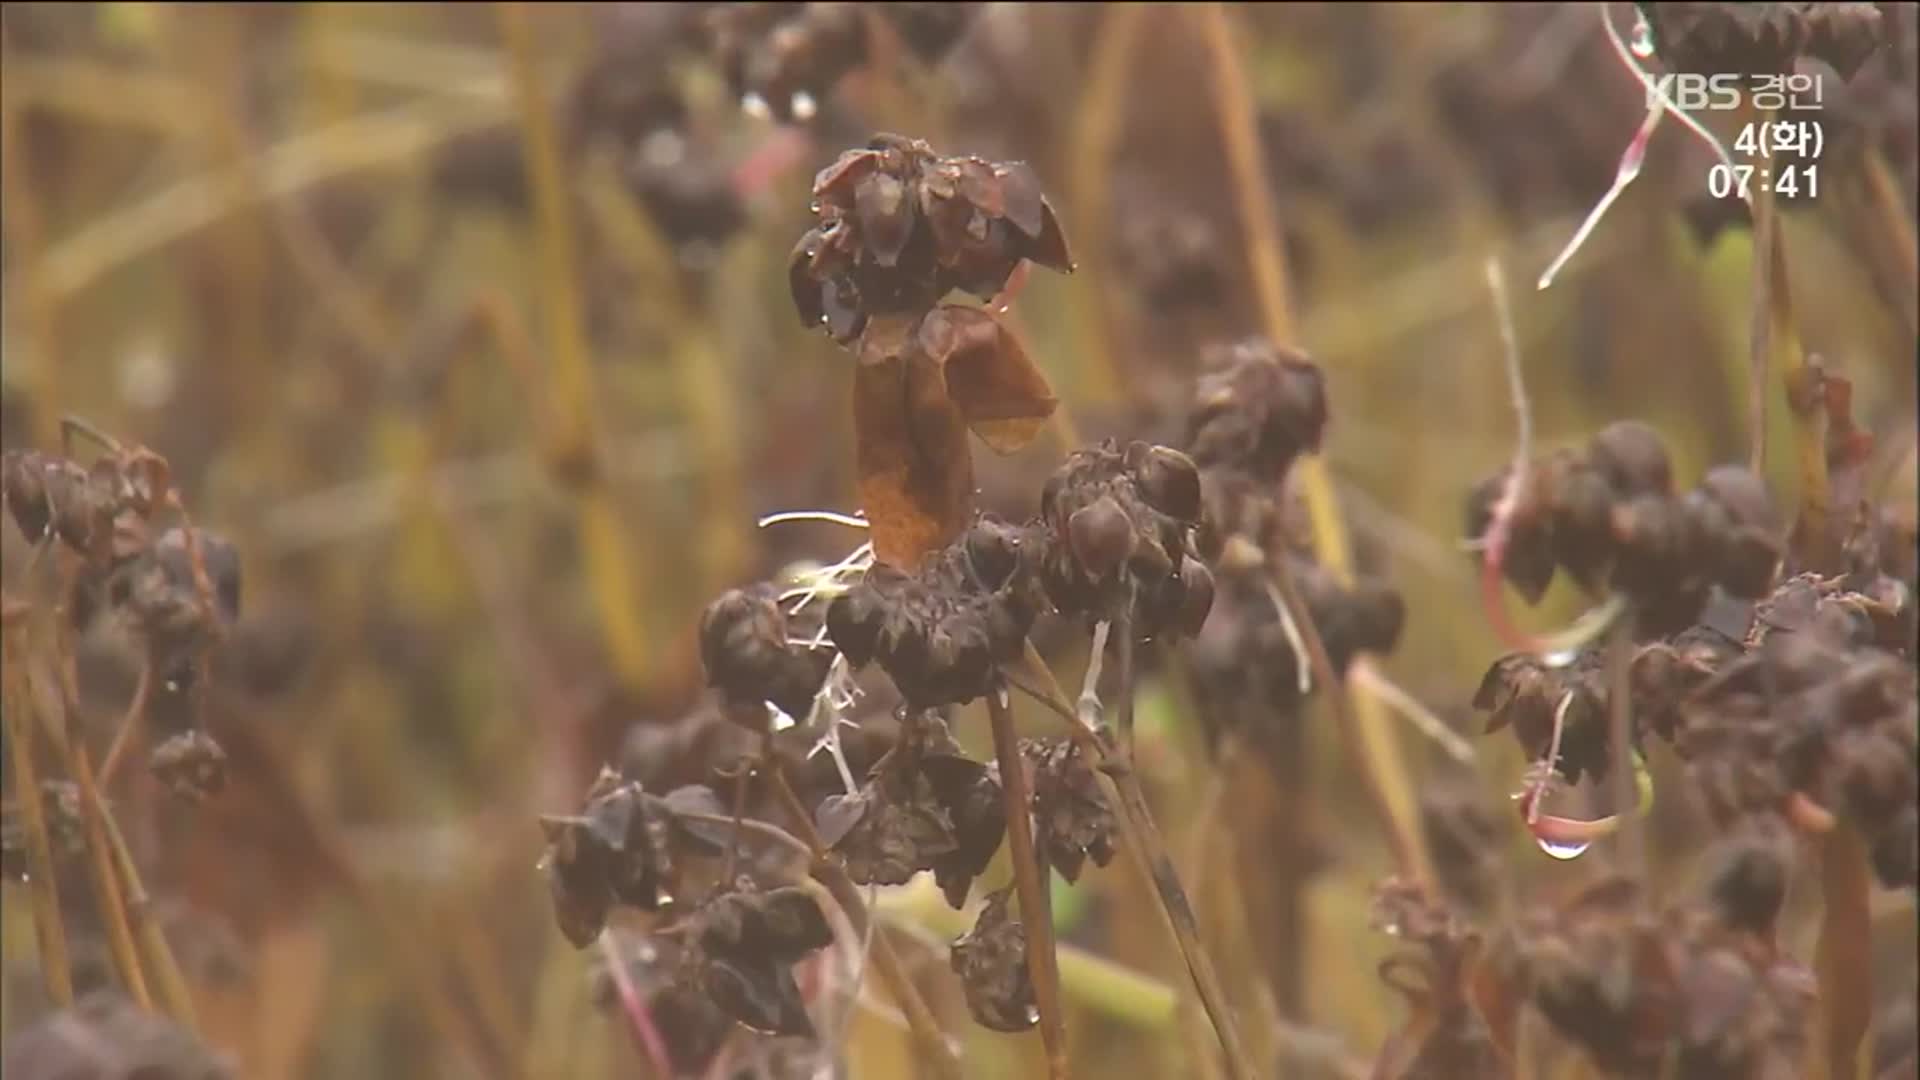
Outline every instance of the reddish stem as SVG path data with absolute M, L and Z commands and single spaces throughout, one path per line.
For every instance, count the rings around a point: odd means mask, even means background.
M 637 1045 L 648 1059 L 653 1075 L 664 1078 L 674 1075 L 664 1040 L 653 1023 L 645 1003 L 641 998 L 628 970 L 613 944 L 611 934 L 603 933 L 600 939 L 600 946 L 609 967 L 610 974 Z

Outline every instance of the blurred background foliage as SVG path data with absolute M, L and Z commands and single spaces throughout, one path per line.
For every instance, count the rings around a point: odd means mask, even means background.
M 698 712 L 704 690 L 691 639 L 699 609 L 722 588 L 845 553 L 850 533 L 820 522 L 755 528 L 759 515 L 798 508 L 854 509 L 847 356 L 794 318 L 784 275 L 817 169 L 879 129 L 927 138 L 941 151 L 1030 161 L 1067 225 L 1079 272 L 1034 276 L 1013 313 L 1064 402 L 1054 435 L 1009 458 L 977 453 L 985 506 L 1024 517 L 1066 445 L 1109 435 L 1174 439 L 1201 347 L 1262 329 L 1198 22 L 1191 5 L 979 5 L 931 63 L 873 18 L 876 47 L 791 128 L 751 115 L 687 29 L 709 5 L 242 4 L 8 4 L 4 11 L 4 444 L 56 447 L 58 417 L 71 412 L 166 455 L 198 519 L 228 534 L 245 559 L 248 612 L 223 651 L 213 725 L 235 762 L 230 791 L 191 811 L 134 782 L 115 799 L 197 992 L 207 1037 L 255 1076 L 635 1075 L 636 1059 L 616 1016 L 595 1005 L 594 954 L 575 952 L 552 928 L 534 816 L 571 808 L 595 771 Z M 1507 268 L 1540 440 L 1572 443 L 1614 417 L 1642 416 L 1666 433 L 1681 481 L 1744 455 L 1751 232 L 1703 194 L 1709 152 L 1671 123 L 1654 135 L 1643 174 L 1549 291 L 1529 287 L 1606 188 L 1642 112 L 1640 90 L 1606 43 L 1596 6 L 1341 4 L 1236 7 L 1229 13 L 1246 62 L 1302 346 L 1327 370 L 1334 415 L 1324 454 L 1366 564 L 1391 574 L 1407 596 L 1408 628 L 1383 669 L 1457 731 L 1477 731 L 1467 700 L 1498 645 L 1484 627 L 1460 536 L 1463 492 L 1510 457 L 1513 427 L 1481 265 L 1493 255 Z M 1286 1024 L 1248 1022 L 1258 1050 L 1330 1076 L 1368 1060 L 1405 1013 L 1373 971 L 1393 942 L 1367 928 L 1367 889 L 1391 867 L 1382 831 L 1324 715 L 1307 735 L 1307 797 L 1279 818 L 1253 764 L 1209 761 L 1176 679 L 1144 691 L 1142 769 L 1247 1016 L 1274 1017 L 1253 991 L 1262 964 L 1295 963 L 1304 993 Z M 1894 55 L 1831 107 L 1820 199 L 1783 217 L 1801 341 L 1855 383 L 1858 420 L 1879 437 L 1890 497 L 1912 500 L 1915 322 L 1898 270 L 1914 214 L 1913 9 L 1890 4 Z M 1063 940 L 1127 969 L 1069 973 L 1077 1073 L 1172 1076 L 1185 1059 L 1171 996 L 1185 981 L 1138 878 L 1123 862 L 1061 894 Z M 967 1024 L 941 943 L 962 927 L 921 889 L 881 901 L 949 1030 L 967 1032 L 969 1075 L 1037 1075 L 1037 1037 L 1000 1037 Z M 1420 791 L 1461 790 L 1498 811 L 1525 765 L 1507 739 L 1478 740 L 1471 771 L 1402 728 Z M 1268 952 L 1265 837 L 1284 828 L 1314 853 L 1299 957 Z M 25 909 L 7 884 L 5 1025 L 12 1031 L 44 1011 Z M 1666 890 L 1683 889 L 1703 821 L 1674 782 L 1662 786 L 1652 850 Z M 882 1008 L 858 1012 L 846 1041 L 853 1076 L 911 1076 L 908 1042 Z M 124 642 L 88 640 L 81 660 L 89 723 L 110 724 L 132 685 Z M 1499 840 L 1513 880 L 1553 896 L 1590 878 L 1593 862 L 1555 863 L 1504 826 Z M 1585 601 L 1560 584 L 1530 620 L 1564 623 Z M 1886 896 L 1888 934 L 1912 939 L 1911 897 Z M 1792 492 L 1791 460 L 1775 453 L 1771 480 Z M 1912 995 L 1911 968 L 1887 972 L 1889 991 Z M 558 166 L 555 199 L 527 166 Z M 26 549 L 8 528 L 9 575 Z M 1656 782 L 1679 773 L 1656 752 Z

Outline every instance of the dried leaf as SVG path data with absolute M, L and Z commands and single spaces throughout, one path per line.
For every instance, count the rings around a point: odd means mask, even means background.
M 927 553 L 940 548 L 964 528 L 969 518 L 973 481 L 964 417 L 949 395 L 938 364 L 915 348 L 903 355 L 860 364 L 855 373 L 854 398 L 857 473 L 861 504 L 866 513 L 877 561 L 911 571 Z
M 921 350 L 943 366 L 946 390 L 972 430 L 995 451 L 1006 455 L 1030 444 L 1059 404 L 1046 378 L 1012 334 L 986 310 L 945 305 L 932 311 L 921 323 L 918 336 Z

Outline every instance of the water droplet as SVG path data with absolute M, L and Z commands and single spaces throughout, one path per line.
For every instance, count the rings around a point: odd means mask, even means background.
M 1591 842 L 1560 842 L 1536 837 L 1536 841 L 1543 852 L 1556 859 L 1567 861 L 1581 857 L 1591 846 Z
M 765 120 L 771 118 L 771 111 L 765 99 L 757 92 L 749 92 L 741 98 L 741 107 L 748 115 L 761 120 Z
M 766 707 L 770 717 L 774 732 L 784 731 L 797 726 L 797 721 L 778 706 L 768 703 Z
M 1541 662 L 1547 667 L 1552 669 L 1565 667 L 1573 663 L 1579 654 L 1577 649 L 1565 649 L 1546 653 L 1541 656 Z
M 1040 1015 L 1039 1011 L 1035 1005 L 1029 1005 L 1026 1009 L 1026 1019 L 1028 1023 L 1036 1023 L 1040 1020 Z
M 1652 27 L 1644 15 L 1637 15 L 1629 47 L 1634 56 L 1640 59 L 1647 59 L 1653 56 L 1655 52 Z
M 797 120 L 806 121 L 812 119 L 817 112 L 817 103 L 811 94 L 803 90 L 794 92 L 790 100 L 791 113 Z
M 1402 930 L 1398 924 L 1388 924 L 1382 928 L 1386 934 L 1393 937 L 1398 937 L 1402 935 Z

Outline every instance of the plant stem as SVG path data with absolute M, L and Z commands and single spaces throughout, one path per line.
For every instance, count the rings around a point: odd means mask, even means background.
M 68 741 L 68 766 L 79 787 L 90 868 L 111 955 L 129 995 L 143 1010 L 152 1011 L 153 1004 L 131 932 L 128 908 L 118 880 L 112 847 L 105 824 L 109 812 L 100 796 L 84 743 L 76 738 Z
M 30 694 L 19 684 L 24 675 L 24 657 L 17 654 L 22 640 L 8 633 L 9 651 L 15 652 L 0 668 L 4 675 L 5 699 L 3 711 L 16 792 L 27 834 L 30 897 L 39 951 L 39 968 L 50 999 L 59 1007 L 70 1006 L 73 998 L 69 958 L 50 843 L 46 825 L 44 803 L 33 760 L 34 744 Z
M 1642 841 L 1641 811 L 1637 804 L 1633 758 L 1630 671 L 1633 649 L 1632 618 L 1623 618 L 1616 623 L 1609 638 L 1606 657 L 1612 766 L 1611 788 L 1613 811 L 1620 821 L 1617 844 L 1617 864 L 1632 881 L 1644 881 L 1645 853 Z
M 1356 716 L 1360 699 L 1376 703 L 1377 699 L 1356 693 L 1334 668 L 1318 628 L 1294 580 L 1284 552 L 1270 563 L 1274 584 L 1299 631 L 1313 675 L 1323 689 L 1333 711 L 1335 724 L 1342 732 L 1352 732 L 1362 741 L 1357 753 L 1363 764 L 1383 756 L 1378 745 L 1368 745 L 1366 727 Z M 1389 786 L 1384 769 L 1361 768 L 1371 797 L 1390 827 L 1389 840 L 1402 873 L 1423 886 L 1430 887 L 1434 881 L 1428 855 L 1410 797 L 1410 785 Z M 1391 739 L 1390 733 L 1382 730 L 1376 734 Z M 1357 658 L 1350 667 L 1362 663 Z
M 1844 822 L 1821 840 L 1820 861 L 1824 908 L 1816 958 L 1821 1006 L 1824 1058 L 1827 1080 L 1856 1080 L 1866 1075 L 1871 1054 L 1861 1053 L 1872 1021 L 1873 999 L 1870 876 L 1866 847 L 1853 824 Z
M 1022 671 L 1033 680 L 1009 679 L 1010 683 L 1036 699 L 1064 720 L 1077 743 L 1094 753 L 1103 796 L 1117 810 L 1122 841 L 1141 872 L 1148 878 L 1222 1049 L 1229 1078 L 1240 1080 L 1258 1075 L 1245 1051 L 1214 965 L 1199 935 L 1197 919 L 1132 768 L 1120 758 L 1105 725 L 1096 688 L 1111 624 L 1103 621 L 1095 625 L 1087 673 L 1077 707 L 1068 704 L 1059 685 L 1030 640 L 1027 644 Z
M 98 775 L 98 785 L 103 789 L 110 785 L 127 751 L 133 744 L 142 741 L 154 675 L 151 656 L 143 658 L 134 693 Z
M 1031 812 L 1032 794 L 1004 688 L 989 695 L 988 702 L 995 751 L 999 766 L 1009 849 L 1027 945 L 1027 961 L 1037 1004 L 1050 1077 L 1058 1079 L 1068 1076 L 1068 1059 L 1053 930 L 1047 902 L 1047 884 L 1036 856 Z
M 1909 334 L 1920 333 L 1920 301 L 1916 301 L 1916 293 L 1920 293 L 1920 250 L 1916 246 L 1915 229 L 1905 210 L 1899 189 L 1878 146 L 1869 146 L 1865 153 L 1864 168 L 1867 196 L 1878 226 L 1873 231 L 1879 242 L 1892 249 L 1886 259 L 1895 269 L 1897 279 L 1888 290 L 1897 300 Z
M 1224 5 L 1209 3 L 1194 8 L 1212 61 L 1214 108 L 1229 166 L 1254 283 L 1266 332 L 1275 345 L 1291 344 L 1295 337 L 1279 228 L 1261 149 L 1254 104 Z M 1351 732 L 1349 747 L 1390 829 L 1402 873 L 1423 883 L 1431 880 L 1413 789 L 1388 713 L 1374 695 L 1360 689 L 1352 694 L 1351 725 L 1342 724 L 1343 733 Z M 1351 584 L 1352 570 L 1345 527 L 1321 457 L 1305 457 L 1293 465 L 1307 507 L 1317 559 L 1343 584 Z M 1350 668 L 1362 673 L 1369 661 L 1357 658 Z
M 872 934 L 872 959 L 908 1021 L 909 1026 L 941 1077 L 958 1080 L 960 1066 L 930 1010 L 914 985 L 911 977 L 886 934 Z M 831 892 L 859 933 L 864 934 L 871 918 L 856 885 L 828 855 L 810 816 L 787 780 L 783 766 L 777 760 L 767 762 L 776 793 L 795 822 L 800 843 L 793 846 L 810 857 L 813 877 Z M 778 834 L 791 841 L 794 837 L 769 825 L 749 819 L 742 822 L 743 829 Z
M 189 987 L 173 953 L 159 926 L 151 919 L 149 901 L 130 851 L 116 822 L 111 815 L 102 815 L 102 821 L 126 896 L 126 907 L 147 970 L 153 974 L 160 1005 L 167 1014 L 183 1026 L 197 1030 L 196 1011 Z

